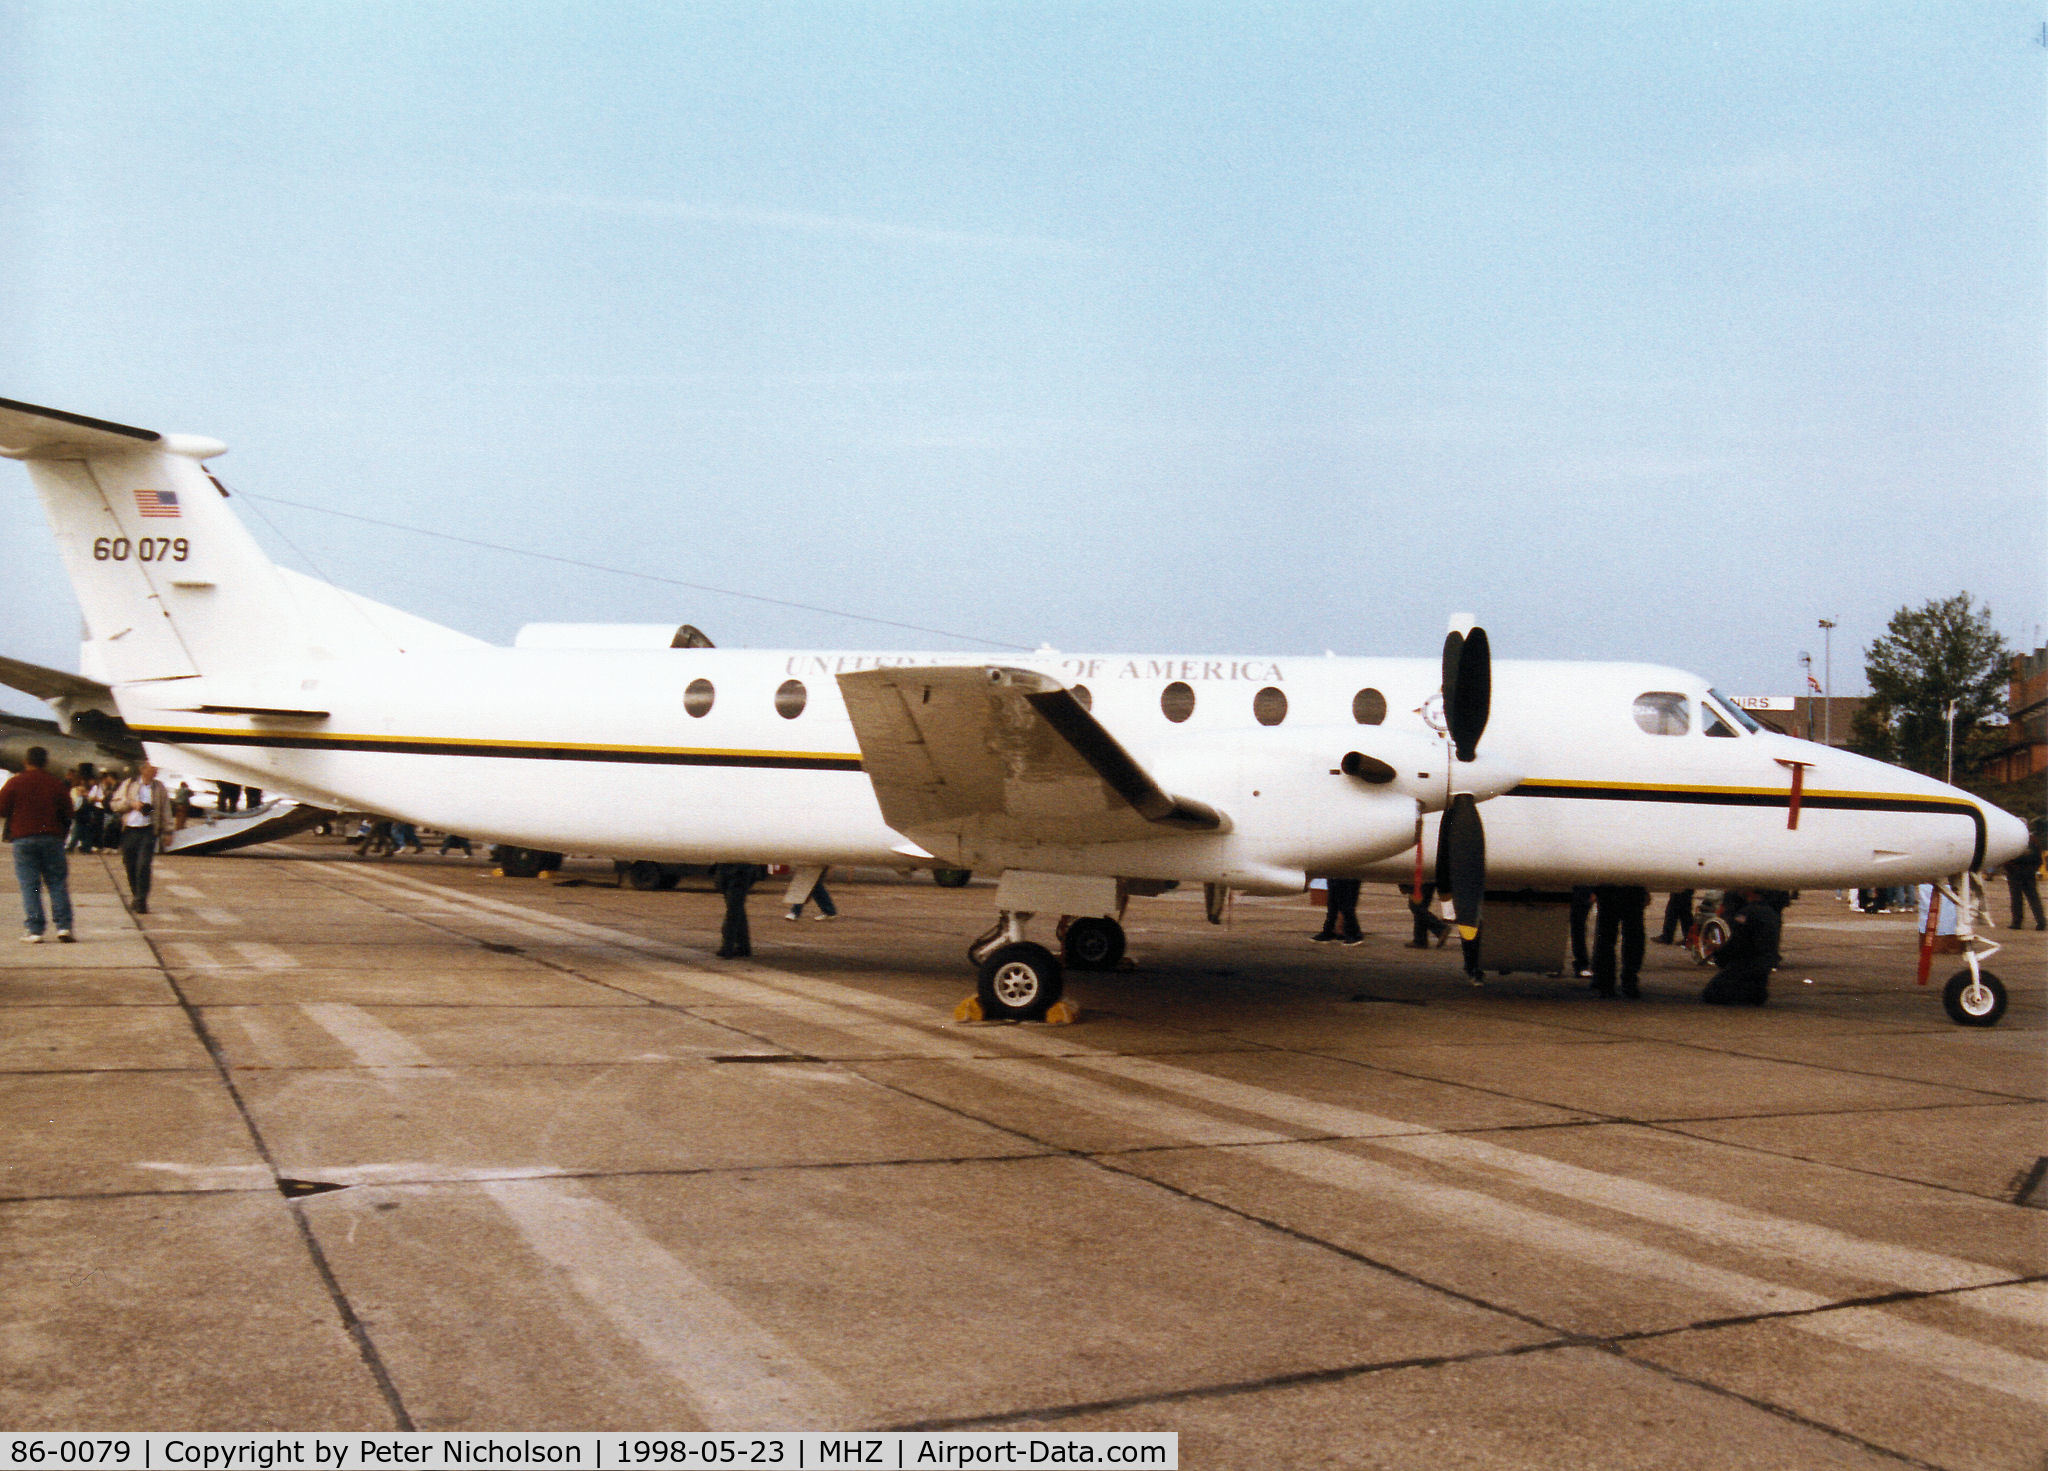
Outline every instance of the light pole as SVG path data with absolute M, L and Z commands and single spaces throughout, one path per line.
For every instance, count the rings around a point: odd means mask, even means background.
M 1831 718 L 1832 714 L 1831 661 L 1831 634 L 1837 623 L 1826 619 L 1820 619 L 1817 624 L 1824 634 L 1824 671 L 1823 684 L 1824 744 L 1832 746 Z

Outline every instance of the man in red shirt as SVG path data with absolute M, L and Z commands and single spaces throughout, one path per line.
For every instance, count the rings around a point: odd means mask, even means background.
M 42 890 L 47 887 L 58 941 L 69 944 L 75 938 L 64 844 L 73 809 L 65 782 L 47 771 L 47 750 L 36 745 L 25 752 L 26 767 L 0 787 L 0 826 L 13 850 L 14 869 L 23 904 L 26 930 L 22 938 L 25 943 L 42 943 L 46 926 Z

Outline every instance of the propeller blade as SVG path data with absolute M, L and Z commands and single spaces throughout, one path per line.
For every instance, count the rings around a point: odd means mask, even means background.
M 1485 837 L 1475 797 L 1469 793 L 1457 793 L 1444 811 L 1439 833 L 1436 879 L 1439 893 L 1446 893 L 1452 898 L 1455 921 L 1462 940 L 1478 939 L 1485 886 Z
M 1443 647 L 1441 665 L 1441 690 L 1446 723 L 1453 730 L 1457 729 L 1453 712 L 1457 707 L 1459 678 L 1462 671 L 1462 657 L 1465 640 L 1463 633 L 1454 628 L 1446 636 Z
M 1490 644 L 1483 628 L 1475 627 L 1465 636 L 1454 632 L 1447 636 L 1444 651 L 1444 704 L 1446 721 L 1460 761 L 1470 762 L 1489 719 L 1491 691 Z

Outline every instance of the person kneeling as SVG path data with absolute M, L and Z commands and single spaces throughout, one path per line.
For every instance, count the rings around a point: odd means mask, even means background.
M 1780 912 L 1756 890 L 1738 891 L 1742 906 L 1731 916 L 1729 938 L 1714 954 L 1718 974 L 1703 990 L 1701 999 L 1711 1005 L 1762 1005 L 1767 1002 L 1769 974 L 1779 961 L 1778 947 L 1781 929 Z

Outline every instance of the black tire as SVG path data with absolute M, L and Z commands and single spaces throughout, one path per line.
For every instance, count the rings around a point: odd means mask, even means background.
M 565 854 L 558 852 L 542 851 L 536 853 L 535 857 L 539 864 L 539 871 L 552 873 L 560 870 L 565 861 Z
M 1063 972 L 1059 960 L 1045 947 L 1028 941 L 1001 946 L 988 956 L 979 968 L 977 994 L 985 1018 L 1015 1020 L 1040 1020 L 1063 993 Z
M 1971 971 L 1963 970 L 1951 977 L 1944 988 L 1943 1004 L 1951 1020 L 1961 1026 L 1986 1027 L 1996 1025 L 2005 1013 L 2008 1002 L 2007 990 L 2001 979 L 1988 970 L 1980 971 L 1981 989 L 1973 991 Z
M 652 861 L 640 860 L 629 863 L 626 872 L 627 883 L 634 890 L 645 892 L 659 891 L 673 886 L 673 880 L 669 879 L 662 865 Z
M 1112 971 L 1126 953 L 1126 936 L 1120 924 L 1106 917 L 1082 917 L 1074 919 L 1066 926 L 1062 941 L 1062 958 L 1068 968 L 1084 971 Z
M 964 888 L 972 878 L 971 870 L 951 868 L 935 868 L 931 871 L 934 884 L 942 888 Z
M 501 845 L 496 850 L 496 862 L 504 876 L 514 878 L 532 878 L 537 876 L 545 865 L 541 861 L 546 855 L 527 848 Z

